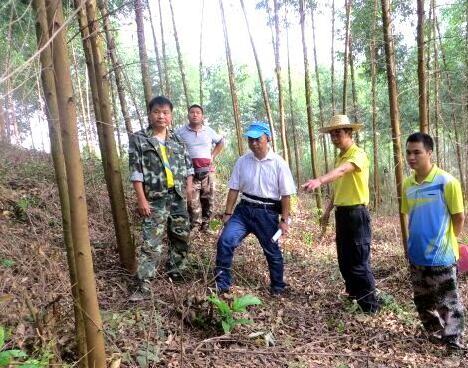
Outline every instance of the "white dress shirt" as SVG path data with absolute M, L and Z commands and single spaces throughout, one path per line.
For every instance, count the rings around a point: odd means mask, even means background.
M 257 159 L 251 151 L 239 158 L 235 165 L 228 184 L 228 188 L 259 197 L 280 200 L 282 196 L 292 195 L 296 193 L 296 187 L 290 170 L 283 158 L 269 149 L 267 155 L 261 160 Z

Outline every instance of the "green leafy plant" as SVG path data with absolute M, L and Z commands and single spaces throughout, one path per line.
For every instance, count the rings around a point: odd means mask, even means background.
M 245 313 L 248 306 L 257 305 L 261 305 L 261 300 L 253 295 L 245 295 L 239 298 L 235 298 L 231 304 L 229 304 L 219 298 L 216 294 L 212 294 L 207 298 L 215 307 L 221 318 L 221 325 L 225 334 L 231 332 L 236 325 L 249 324 L 254 322 L 250 319 L 242 318 L 237 318 L 235 314 L 238 313 Z
M 6 342 L 7 336 L 7 332 L 3 326 L 0 326 L 0 367 L 8 367 L 14 365 L 23 368 L 37 368 L 44 367 L 48 366 L 50 355 L 50 353 L 46 353 L 42 355 L 40 359 L 35 359 L 31 358 L 23 351 L 19 349 L 7 349 Z

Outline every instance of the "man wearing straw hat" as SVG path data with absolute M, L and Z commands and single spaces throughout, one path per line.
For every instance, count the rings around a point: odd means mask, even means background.
M 376 313 L 380 307 L 375 294 L 375 281 L 370 265 L 370 251 L 371 235 L 370 216 L 367 207 L 369 200 L 368 180 L 369 176 L 369 161 L 366 153 L 353 142 L 353 132 L 362 129 L 362 124 L 356 123 L 351 123 L 346 115 L 334 115 L 326 126 L 320 129 L 320 133 L 329 133 L 332 143 L 340 151 L 335 163 L 335 168 L 327 173 L 314 179 L 311 179 L 302 185 L 303 189 L 309 192 L 314 190 L 325 184 L 334 182 L 334 193 L 321 219 L 322 227 L 327 225 L 331 211 L 335 206 L 337 256 L 340 270 L 345 282 L 346 291 L 350 299 L 355 299 L 365 313 Z

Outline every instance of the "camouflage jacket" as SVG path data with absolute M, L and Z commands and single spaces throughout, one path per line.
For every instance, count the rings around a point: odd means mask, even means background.
M 137 132 L 132 135 L 129 142 L 129 169 L 131 181 L 141 181 L 143 184 L 145 195 L 148 200 L 154 200 L 164 196 L 167 192 L 167 181 L 161 152 L 158 140 L 153 135 L 152 129 L 148 128 Z M 187 151 L 183 142 L 172 130 L 168 130 L 166 138 L 166 147 L 170 168 L 173 174 L 175 189 L 182 198 L 185 198 L 186 180 L 187 176 L 193 175 L 193 167 Z

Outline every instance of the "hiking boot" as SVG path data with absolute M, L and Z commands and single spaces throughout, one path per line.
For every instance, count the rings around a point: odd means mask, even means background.
M 270 295 L 273 297 L 286 297 L 290 294 L 290 290 L 289 285 L 284 286 L 286 287 L 280 288 L 270 288 Z
M 463 352 L 467 352 L 467 348 L 462 344 L 457 336 L 444 336 L 446 337 L 442 337 L 442 341 L 446 346 L 449 351 Z

